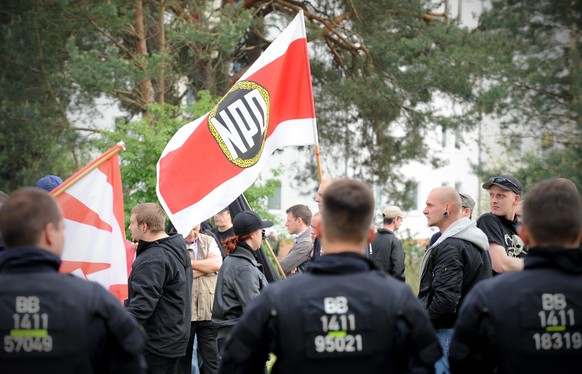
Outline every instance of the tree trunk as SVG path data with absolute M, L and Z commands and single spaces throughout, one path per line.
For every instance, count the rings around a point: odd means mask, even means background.
M 136 44 L 137 58 L 142 59 L 141 64 L 144 74 L 147 74 L 147 57 L 148 55 L 145 30 L 143 8 L 143 4 L 142 0 L 135 0 L 135 22 L 137 45 Z M 145 105 L 153 102 L 153 88 L 151 80 L 145 77 L 139 81 L 139 94 L 144 107 L 142 110 L 145 111 Z
M 163 61 L 160 67 L 159 81 L 158 86 L 158 102 L 162 104 L 165 102 L 165 69 L 165 55 L 164 57 L 165 49 L 165 40 L 166 42 L 165 33 L 165 27 L 164 18 L 165 14 L 166 0 L 161 0 L 159 20 L 159 33 L 160 37 L 159 44 L 160 42 L 159 49 L 160 54 L 162 57 Z

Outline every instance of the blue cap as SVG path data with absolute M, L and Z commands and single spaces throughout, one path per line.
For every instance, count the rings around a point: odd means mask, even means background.
M 48 192 L 50 192 L 55 188 L 64 182 L 62 180 L 60 177 L 53 175 L 46 175 L 38 180 L 37 185 L 36 183 L 36 188 L 42 189 Z

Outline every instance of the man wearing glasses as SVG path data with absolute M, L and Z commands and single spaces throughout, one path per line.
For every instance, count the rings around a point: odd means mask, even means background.
M 487 235 L 489 243 L 489 250 L 492 262 L 493 274 L 522 270 L 524 266 L 524 258 L 527 253 L 527 248 L 517 233 L 518 220 L 516 214 L 516 208 L 521 197 L 522 193 L 522 187 L 520 182 L 514 177 L 510 175 L 503 175 L 491 178 L 481 186 L 485 189 L 489 191 L 491 213 L 487 213 L 481 216 L 477 222 L 477 226 Z

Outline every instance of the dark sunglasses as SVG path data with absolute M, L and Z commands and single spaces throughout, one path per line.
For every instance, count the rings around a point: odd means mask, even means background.
M 266 240 L 266 234 L 264 228 L 262 231 L 262 240 Z
M 508 183 L 510 184 L 519 190 L 521 188 L 514 183 L 514 182 L 509 179 L 505 177 L 493 177 L 488 180 L 489 183 L 501 183 L 499 184 Z

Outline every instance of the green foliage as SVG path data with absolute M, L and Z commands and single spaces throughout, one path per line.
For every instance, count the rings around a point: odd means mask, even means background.
M 268 198 L 275 195 L 276 191 L 281 187 L 281 182 L 278 178 L 282 172 L 278 169 L 274 169 L 273 172 L 273 176 L 265 180 L 259 177 L 252 187 L 247 190 L 244 194 L 250 206 L 254 210 L 264 219 L 271 220 L 275 222 L 279 222 L 279 217 L 275 216 L 268 211 Z
M 8 192 L 25 185 L 34 185 L 39 178 L 46 174 L 69 175 L 76 169 L 76 164 L 78 137 L 70 130 L 65 111 L 70 102 L 73 92 L 62 86 L 64 62 L 62 57 L 63 45 L 67 33 L 54 20 L 59 17 L 59 7 L 49 2 L 44 4 L 34 1 L 3 1 L 0 20 L 0 189 Z
M 420 266 L 428 243 L 416 241 L 411 237 L 410 232 L 407 232 L 404 238 L 403 236 L 402 242 L 405 254 L 405 276 L 406 282 L 412 289 L 415 294 L 418 294 L 421 275 L 421 270 Z
M 126 217 L 129 217 L 129 213 L 135 205 L 145 202 L 157 202 L 156 189 L 156 166 L 163 150 L 176 131 L 188 121 L 179 107 L 166 104 L 150 104 L 148 108 L 148 117 L 132 121 L 118 120 L 113 131 L 103 132 L 102 151 L 122 140 L 126 146 L 126 150 L 120 153 L 120 165 L 122 176 Z
M 484 46 L 490 55 L 491 63 L 486 71 L 486 78 L 479 104 L 482 112 L 493 116 L 502 123 L 502 137 L 507 141 L 493 148 L 479 174 L 484 177 L 510 171 L 520 179 L 526 190 L 538 181 L 551 177 L 567 177 L 581 187 L 582 171 L 580 164 L 582 157 L 582 61 L 580 56 L 582 33 L 579 26 L 582 22 L 582 3 L 565 0 L 527 0 L 523 1 L 494 1 L 491 10 L 482 15 L 477 33 L 490 40 Z M 530 149 L 526 154 L 520 149 Z

